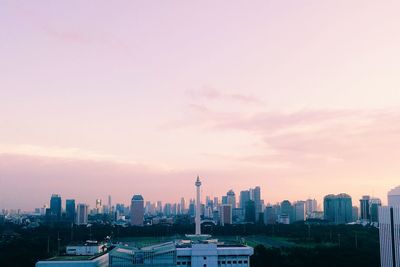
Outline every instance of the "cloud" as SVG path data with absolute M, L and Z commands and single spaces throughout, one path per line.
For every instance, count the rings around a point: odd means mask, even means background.
M 262 103 L 261 99 L 259 99 L 251 95 L 249 95 L 238 93 L 225 93 L 214 88 L 212 87 L 204 86 L 199 89 L 195 90 L 187 90 L 186 92 L 191 98 L 196 99 L 218 100 L 223 101 L 233 101 L 238 102 L 244 104 L 262 104 Z

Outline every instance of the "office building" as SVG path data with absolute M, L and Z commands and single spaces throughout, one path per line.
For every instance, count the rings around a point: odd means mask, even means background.
M 371 198 L 370 201 L 369 205 L 370 209 L 370 221 L 373 223 L 377 223 L 379 219 L 378 216 L 378 212 L 379 208 L 381 205 L 381 200 L 378 198 Z
M 180 209 L 179 213 L 181 214 L 185 214 L 186 212 L 186 202 L 184 198 L 182 196 L 180 203 Z
M 67 199 L 66 202 L 66 220 L 73 223 L 75 222 L 75 212 L 76 214 L 75 200 L 73 199 Z
M 223 226 L 227 224 L 232 224 L 232 206 L 229 204 L 221 204 L 219 208 L 219 221 L 222 227 Z
M 388 192 L 388 206 L 392 206 L 392 207 L 396 206 L 400 206 L 400 186 L 396 186 L 398 187 L 394 188 Z
M 252 200 L 248 200 L 246 203 L 245 212 L 245 222 L 255 223 L 256 221 L 255 204 L 256 203 Z
M 278 218 L 278 214 L 276 208 L 273 206 L 267 206 L 264 211 L 264 223 L 265 225 L 274 224 L 276 223 Z
M 285 223 L 287 218 L 289 222 L 290 223 L 294 222 L 294 210 L 292 205 L 290 201 L 289 200 L 285 200 L 281 202 L 280 209 L 280 218 L 284 218 Z
M 391 206 L 387 207 L 378 207 L 379 221 L 379 231 L 380 247 L 381 267 L 396 267 L 400 266 L 400 230 L 400 206 Z
M 324 218 L 328 221 L 335 224 L 343 224 L 348 223 L 353 221 L 352 206 L 352 200 L 350 196 L 342 193 L 343 194 L 335 195 L 331 194 L 324 197 Z
M 307 217 L 311 215 L 313 212 L 317 211 L 317 200 L 315 199 L 307 199 L 305 203 L 306 207 L 306 213 Z
M 131 220 L 131 225 L 136 226 L 143 226 L 144 218 L 144 200 L 142 196 L 140 195 L 135 195 L 132 197 L 131 204 L 131 214 L 130 212 Z
M 236 208 L 236 197 L 234 192 L 232 191 L 234 190 L 229 190 L 227 193 L 227 200 L 226 198 L 227 202 L 226 204 L 228 204 L 232 206 L 232 209 Z
M 53 194 L 51 197 L 50 202 L 50 215 L 52 219 L 57 221 L 61 220 L 62 204 L 61 196 L 57 194 Z
M 357 206 L 353 206 L 352 209 L 352 221 L 354 221 L 354 222 L 358 220 L 359 218 L 359 208 Z
M 294 203 L 294 221 L 304 221 L 305 219 L 305 201 L 298 201 Z
M 255 221 L 258 222 L 259 220 L 260 213 L 262 212 L 262 208 L 261 193 L 261 188 L 258 186 L 257 185 L 254 189 L 250 189 L 250 194 L 251 200 L 255 201 L 254 202 L 255 208 Z
M 88 205 L 81 203 L 77 205 L 76 214 L 76 224 L 79 225 L 86 225 L 88 222 Z
M 98 214 L 99 214 L 103 213 L 103 209 L 102 200 L 100 199 L 96 199 L 95 206 L 95 213 Z
M 250 192 L 249 190 L 245 190 L 240 192 L 239 207 L 243 209 L 245 209 L 247 201 L 251 200 L 250 199 Z
M 364 221 L 369 221 L 370 219 L 370 196 L 369 196 L 365 195 L 367 196 L 362 196 L 362 199 L 360 199 L 360 219 Z

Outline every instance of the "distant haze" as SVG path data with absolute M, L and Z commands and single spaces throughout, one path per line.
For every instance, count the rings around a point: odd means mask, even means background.
M 183 196 L 188 199 L 194 196 L 194 182 L 198 173 L 203 181 L 203 196 L 221 196 L 232 188 L 238 196 L 241 190 L 260 185 L 265 203 L 312 198 L 322 199 L 325 194 L 345 192 L 353 196 L 353 206 L 365 194 L 380 197 L 385 204 L 387 191 L 400 184 L 400 17 L 398 13 L 400 2 L 351 1 L 150 1 L 86 2 L 82 1 L 6 1 L 0 1 L 0 208 L 33 209 L 49 202 L 50 195 L 54 193 L 93 205 L 96 198 L 106 199 L 110 194 L 115 202 L 128 203 L 133 194 L 142 194 L 145 200 L 176 202 Z

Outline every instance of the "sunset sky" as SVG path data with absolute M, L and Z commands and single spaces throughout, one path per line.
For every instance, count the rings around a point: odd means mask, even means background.
M 273 203 L 287 199 L 291 201 L 313 197 L 320 201 L 325 194 L 346 192 L 353 197 L 353 205 L 358 205 L 360 197 L 365 194 L 380 197 L 385 204 L 387 191 L 400 183 L 400 1 L 394 1 L 139 1 L 28 1 L 0 0 L 0 208 L 18 208 L 29 210 L 49 202 L 50 194 L 55 193 L 93 206 L 96 198 L 106 199 L 110 193 L 114 202 L 128 203 L 133 194 L 142 194 L 145 200 L 176 202 L 182 197 L 193 198 L 195 177 L 199 174 L 203 181 L 203 195 L 220 196 L 232 188 L 238 195 L 241 190 L 260 185 L 265 202 Z

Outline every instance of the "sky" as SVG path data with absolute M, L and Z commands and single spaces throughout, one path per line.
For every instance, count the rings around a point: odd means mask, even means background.
M 352 195 L 355 206 L 363 194 L 379 197 L 385 204 L 387 191 L 400 184 L 400 21 L 398 1 L 251 1 L 22 1 L 0 0 L 0 208 L 19 208 L 27 210 L 47 204 L 51 194 L 56 193 L 93 206 L 97 197 L 106 200 L 110 194 L 114 202 L 128 203 L 133 194 L 142 194 L 146 201 L 178 202 L 180 197 L 191 198 L 195 195 L 194 180 L 199 174 L 203 182 L 202 196 L 222 196 L 231 188 L 239 195 L 239 191 L 260 185 L 265 203 L 274 203 L 287 199 L 292 201 L 316 198 L 320 203 L 324 195 L 343 192 Z

